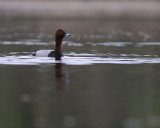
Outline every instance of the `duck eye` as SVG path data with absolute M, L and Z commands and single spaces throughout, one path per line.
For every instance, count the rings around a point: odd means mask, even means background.
M 63 36 L 66 36 L 67 33 L 65 31 Z

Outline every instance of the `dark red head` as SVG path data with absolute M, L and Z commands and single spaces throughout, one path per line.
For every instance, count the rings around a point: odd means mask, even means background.
M 63 29 L 59 29 L 56 31 L 55 38 L 58 39 L 62 39 L 66 36 L 71 36 L 71 34 L 66 33 Z
M 55 51 L 60 51 L 61 50 L 61 46 L 63 38 L 66 36 L 70 36 L 72 35 L 67 33 L 62 29 L 58 29 L 55 34 L 55 39 L 56 43 L 55 47 Z

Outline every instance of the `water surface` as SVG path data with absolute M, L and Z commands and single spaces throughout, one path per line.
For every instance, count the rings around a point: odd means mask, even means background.
M 159 109 L 160 105 L 159 99 L 160 83 L 159 77 L 160 73 L 160 52 L 159 21 L 132 21 L 128 20 L 126 21 L 92 20 L 68 20 L 48 19 L 44 20 L 38 19 L 7 19 L 0 22 L 0 69 L 0 95 L 1 100 L 0 113 L 0 127 L 11 128 L 51 128 L 55 127 L 65 128 L 69 127 L 80 128 L 95 128 L 100 127 L 104 128 L 108 127 L 117 128 L 149 128 L 160 127 L 160 113 Z M 54 33 L 57 28 L 64 28 L 67 32 L 72 34 L 72 38 L 65 38 L 63 44 L 62 48 L 64 56 L 61 60 L 57 61 L 53 58 L 41 57 L 33 57 L 32 55 L 36 50 L 43 49 L 52 49 L 54 42 Z

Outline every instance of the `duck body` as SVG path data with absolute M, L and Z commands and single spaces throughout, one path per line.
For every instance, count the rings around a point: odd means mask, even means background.
M 33 56 L 42 57 L 62 57 L 63 55 L 64 54 L 60 51 L 48 50 L 40 50 L 36 51 L 33 55 Z
M 59 58 L 63 56 L 63 53 L 61 51 L 61 47 L 63 38 L 66 36 L 71 36 L 71 34 L 66 33 L 63 29 L 59 29 L 56 31 L 55 38 L 55 49 L 53 50 L 39 50 L 34 53 L 33 56 L 42 57 L 58 57 Z

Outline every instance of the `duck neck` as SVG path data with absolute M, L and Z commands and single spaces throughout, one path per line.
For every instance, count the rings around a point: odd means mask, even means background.
M 55 51 L 61 51 L 62 40 L 64 39 L 56 39 L 55 46 Z

